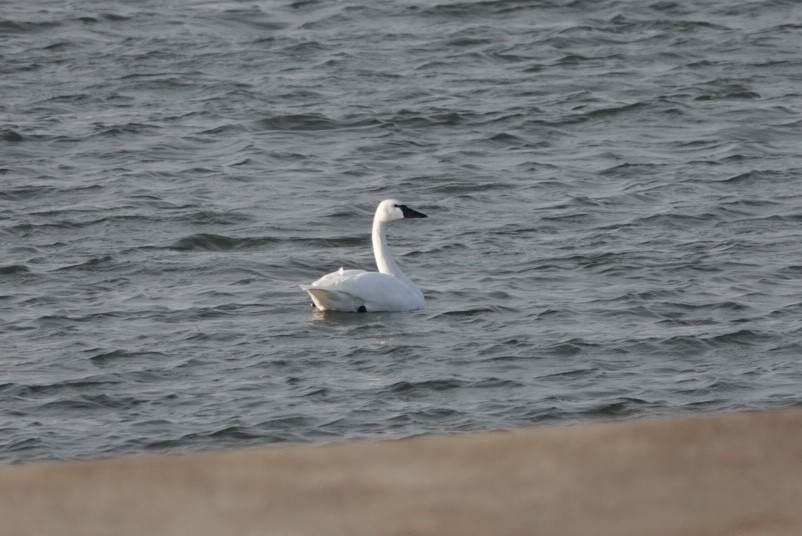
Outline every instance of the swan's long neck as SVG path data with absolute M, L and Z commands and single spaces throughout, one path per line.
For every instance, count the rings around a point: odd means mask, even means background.
M 392 275 L 411 285 L 411 281 L 406 277 L 396 263 L 387 246 L 385 233 L 386 223 L 375 217 L 373 224 L 372 233 L 372 244 L 377 267 L 380 272 Z

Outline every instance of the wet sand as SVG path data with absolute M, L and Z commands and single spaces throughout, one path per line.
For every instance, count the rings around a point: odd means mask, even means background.
M 683 419 L 636 421 L 417 438 L 403 440 L 255 449 L 176 456 L 135 457 L 107 460 L 32 464 L 0 468 L 0 535 L 182 535 L 466 535 L 728 535 L 802 535 L 802 409 L 782 411 L 720 415 Z

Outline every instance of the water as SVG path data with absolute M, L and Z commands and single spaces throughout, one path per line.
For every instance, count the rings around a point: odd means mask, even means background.
M 292 441 L 319 442 L 795 405 L 802 403 L 802 206 L 800 138 L 802 123 L 802 4 L 780 0 L 745 2 L 596 1 L 382 2 L 11 2 L 0 9 L 0 354 L 0 462 L 201 450 Z M 315 314 L 299 286 L 341 266 L 372 269 L 369 226 L 376 203 L 395 195 L 431 217 L 392 225 L 388 237 L 401 265 L 426 293 L 427 309 L 412 314 Z

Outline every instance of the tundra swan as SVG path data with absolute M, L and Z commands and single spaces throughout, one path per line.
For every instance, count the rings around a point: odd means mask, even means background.
M 385 233 L 387 223 L 394 220 L 408 218 L 423 218 L 427 216 L 394 199 L 389 199 L 381 202 L 378 206 L 373 220 L 372 233 L 372 244 L 378 272 L 341 268 L 337 271 L 325 275 L 311 284 L 301 286 L 310 296 L 315 307 L 322 311 L 374 312 L 379 311 L 409 311 L 423 308 L 425 303 L 423 294 L 407 277 L 397 265 L 388 248 Z

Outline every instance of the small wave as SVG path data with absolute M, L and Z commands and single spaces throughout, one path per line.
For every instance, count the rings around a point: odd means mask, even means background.
M 0 199 L 11 201 L 22 201 L 47 196 L 57 192 L 56 188 L 49 186 L 21 186 L 0 190 Z
M 557 59 L 554 63 L 554 65 L 565 65 L 574 66 L 589 60 L 591 58 L 577 54 L 568 54 Z
M 647 107 L 647 104 L 642 102 L 635 102 L 637 103 L 626 104 L 618 106 L 607 107 L 590 111 L 583 114 L 581 117 L 585 119 L 602 119 L 606 120 L 616 116 L 632 112 L 641 111 Z
M 449 379 L 447 380 L 429 380 L 417 382 L 401 381 L 386 387 L 383 391 L 388 393 L 403 394 L 423 393 L 435 391 L 443 391 L 461 388 L 468 384 L 463 381 L 455 379 Z
M 748 329 L 742 329 L 740 330 L 715 336 L 709 339 L 709 342 L 718 345 L 729 345 L 734 344 L 747 346 L 764 342 L 775 339 L 772 335 Z
M 636 218 L 633 224 L 640 225 L 650 225 L 663 227 L 671 229 L 695 229 L 702 228 L 707 224 L 712 224 L 718 221 L 716 215 L 710 213 L 694 214 L 672 212 L 668 213 L 653 214 Z
M 683 34 L 692 33 L 695 31 L 707 31 L 711 30 L 728 31 L 731 29 L 727 26 L 700 20 L 676 20 L 669 18 L 661 18 L 658 20 L 641 20 L 618 14 L 610 19 L 610 23 L 614 24 L 618 32 L 630 31 L 660 30 L 673 33 Z
M 125 396 L 114 396 L 101 393 L 99 394 L 82 394 L 74 398 L 66 397 L 62 397 L 58 400 L 44 402 L 38 406 L 38 410 L 57 411 L 78 411 L 82 412 L 100 409 L 127 409 L 135 406 L 142 402 L 137 397 Z
M 92 258 L 80 263 L 61 267 L 56 270 L 61 271 L 69 271 L 73 270 L 88 271 L 97 271 L 110 269 L 114 264 L 114 258 L 110 256 L 104 256 L 102 257 Z
M 256 439 L 260 437 L 259 435 L 248 431 L 239 426 L 228 426 L 230 427 L 223 428 L 207 434 L 203 437 L 217 439 L 227 439 L 240 441 L 241 440 L 247 440 Z
M 660 307 L 664 309 L 668 308 L 673 311 L 686 312 L 704 312 L 723 311 L 742 312 L 750 309 L 750 305 L 731 300 L 726 300 L 721 302 L 701 303 L 693 303 L 666 301 L 659 304 Z
M 718 79 L 708 81 L 686 88 L 691 94 L 696 94 L 692 99 L 697 102 L 719 100 L 753 100 L 762 98 L 763 97 L 748 86 L 741 84 L 734 84 Z
M 751 170 L 730 177 L 719 182 L 739 185 L 742 184 L 755 184 L 764 185 L 769 181 L 776 181 L 779 179 L 790 177 L 788 173 L 775 170 Z
M 11 264 L 13 265 L 0 266 L 0 275 L 18 275 L 23 274 L 30 273 L 30 269 L 26 266 L 21 264 Z
M 434 184 L 428 188 L 428 192 L 446 194 L 458 194 L 462 197 L 466 197 L 473 194 L 504 190 L 516 189 L 515 185 L 498 181 L 467 181 L 453 180 L 445 183 Z
M 255 435 L 246 431 L 238 426 L 230 426 L 208 432 L 196 432 L 183 434 L 172 438 L 146 442 L 142 447 L 147 450 L 151 450 L 162 451 L 166 449 L 172 449 L 180 447 L 184 449 L 191 447 L 194 449 L 205 447 L 216 444 L 230 444 L 243 445 L 255 440 L 259 437 L 264 441 L 268 440 L 276 442 L 289 439 L 260 435 Z M 177 423 L 171 423 L 174 429 Z
M 518 136 L 507 133 L 500 133 L 485 139 L 487 141 L 494 145 L 510 149 L 524 147 L 529 147 L 530 145 L 528 141 Z
M 199 210 L 186 215 L 185 219 L 196 225 L 230 225 L 243 223 L 251 221 L 252 218 L 246 214 L 225 211 Z
M 322 114 L 287 114 L 256 120 L 255 125 L 258 130 L 277 131 L 299 131 L 303 132 L 312 131 L 323 131 L 345 129 L 365 128 L 377 126 L 382 123 L 374 119 L 367 118 L 350 121 L 340 121 L 332 119 Z
M 58 400 L 69 399 L 72 393 L 79 393 L 96 390 L 101 385 L 108 385 L 122 383 L 125 379 L 117 375 L 99 375 L 75 380 L 68 380 L 51 383 L 32 384 L 10 383 L 0 385 L 0 392 L 22 398 L 33 398 L 42 399 L 48 397 L 57 397 Z
M 448 311 L 435 315 L 434 318 L 449 317 L 471 317 L 495 312 L 494 308 L 488 307 L 475 307 L 466 309 Z
M 614 400 L 605 402 L 587 409 L 583 413 L 584 417 L 624 417 L 644 412 L 644 407 L 654 405 L 645 400 L 631 397 L 622 397 Z
M 97 366 L 104 366 L 120 360 L 143 359 L 162 359 L 166 357 L 165 354 L 158 352 L 130 352 L 122 350 L 114 350 L 112 351 L 99 353 L 94 355 L 89 358 L 90 361 Z
M 539 379 L 559 380 L 568 379 L 574 379 L 591 377 L 597 375 L 599 371 L 595 368 L 578 368 L 569 370 L 546 374 L 537 377 Z
M 51 30 L 61 25 L 61 21 L 26 21 L 0 20 L 0 33 L 33 33 L 43 31 Z
M 656 164 L 648 163 L 632 163 L 627 162 L 620 164 L 616 164 L 600 172 L 600 175 L 622 177 L 638 177 L 649 174 L 653 174 L 660 166 Z
M 270 17 L 270 13 L 263 10 L 256 6 L 245 8 L 231 8 L 223 10 L 222 15 L 214 17 L 216 21 L 222 20 L 237 24 L 245 28 L 249 28 L 260 33 L 282 30 L 288 27 L 289 23 L 274 20 Z
M 454 423 L 454 428 L 458 427 L 456 418 L 464 415 L 462 411 L 456 409 L 445 407 L 431 407 L 395 417 L 390 421 L 418 422 L 424 422 L 429 421 L 436 424 L 442 423 L 445 419 Z
M 113 125 L 109 125 L 102 123 L 95 123 L 92 125 L 96 130 L 94 135 L 104 137 L 115 137 L 131 135 L 146 135 L 161 129 L 159 125 L 132 122 Z
M 270 236 L 262 237 L 254 237 L 236 238 L 223 235 L 208 233 L 199 233 L 178 240 L 168 247 L 168 249 L 185 252 L 198 251 L 205 251 L 218 252 L 247 249 L 259 248 L 272 245 L 287 240 Z
M 744 90 L 745 91 L 725 91 L 713 94 L 707 94 L 696 96 L 693 100 L 700 101 L 721 100 L 726 99 L 737 99 L 750 100 L 762 98 L 762 95 L 756 92 Z
M 467 118 L 465 113 L 451 112 L 452 111 L 435 113 L 423 114 L 419 112 L 403 109 L 387 120 L 392 124 L 409 128 L 422 128 L 438 126 L 456 126 L 465 122 Z
M 571 357 L 579 354 L 583 352 L 583 347 L 579 344 L 568 342 L 558 344 L 547 349 L 547 353 L 556 357 Z
M 177 251 L 227 251 L 236 249 L 242 245 L 243 240 L 220 235 L 204 233 L 200 233 L 183 238 L 174 243 L 170 248 Z
M 2 129 L 0 132 L 0 140 L 7 142 L 14 143 L 18 143 L 24 141 L 25 139 L 23 136 L 14 130 L 10 129 Z
M 131 17 L 112 13 L 102 13 L 104 14 L 90 15 L 83 15 L 75 18 L 76 21 L 84 24 L 97 24 L 105 21 L 110 22 L 121 22 L 129 20 Z
M 525 383 L 515 380 L 492 377 L 476 381 L 469 386 L 472 388 L 488 388 L 492 389 L 505 388 L 514 388 L 523 387 Z

